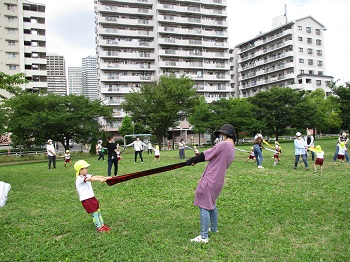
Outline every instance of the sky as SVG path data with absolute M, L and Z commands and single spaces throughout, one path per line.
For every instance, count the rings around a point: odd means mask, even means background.
M 287 7 L 287 17 L 288 21 L 299 19 L 307 16 L 311 16 L 328 29 L 324 33 L 325 52 L 326 60 L 326 74 L 334 77 L 334 81 L 339 79 L 339 84 L 350 81 L 350 70 L 348 64 L 350 60 L 350 52 L 347 50 L 350 42 L 350 0 L 344 0 L 237 0 L 227 0 L 228 5 L 229 43 L 230 48 L 231 48 L 256 36 L 260 31 L 263 33 L 272 29 L 272 22 L 273 18 L 284 14 L 285 4 Z M 67 67 L 81 66 L 81 59 L 90 55 L 95 55 L 95 41 L 94 32 L 95 28 L 94 19 L 94 0 L 33 0 L 33 2 L 39 2 L 46 5 L 46 30 L 47 52 L 64 55 Z

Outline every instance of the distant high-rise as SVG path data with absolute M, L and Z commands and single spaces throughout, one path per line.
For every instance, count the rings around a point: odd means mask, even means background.
M 70 94 L 79 95 L 83 95 L 83 86 L 82 71 L 82 67 L 68 67 L 68 83 L 69 89 L 68 87 L 69 93 Z
M 25 73 L 26 77 L 29 82 L 22 87 L 32 92 L 47 93 L 46 48 L 46 39 L 45 16 L 45 5 L 22 0 L 7 0 L 0 3 L 0 71 L 11 75 L 21 73 Z
M 91 100 L 95 100 L 98 98 L 97 79 L 96 56 L 87 56 L 89 57 L 82 58 L 82 75 L 83 91 L 83 95 Z
M 117 131 L 125 114 L 122 110 L 121 105 L 125 95 L 142 84 L 156 81 L 160 76 L 171 73 L 189 76 L 193 81 L 198 93 L 204 95 L 208 102 L 231 97 L 229 53 L 227 11 L 227 0 L 191 0 L 187 1 L 169 0 L 117 0 L 111 1 L 95 0 L 96 20 L 96 40 L 98 65 L 99 95 L 104 102 L 113 108 L 114 122 L 108 126 L 108 131 Z
M 51 93 L 61 95 L 66 95 L 67 93 L 67 83 L 65 65 L 65 61 L 63 56 L 62 55 L 52 54 L 47 54 L 47 78 L 48 86 L 47 93 Z
M 236 90 L 236 97 L 251 97 L 261 91 L 266 90 L 274 86 L 284 87 L 288 87 L 299 90 L 307 90 L 312 91 L 318 88 L 323 88 L 328 95 L 331 91 L 326 82 L 334 78 L 326 74 L 325 39 L 324 34 L 326 27 L 310 16 L 288 22 L 286 18 L 281 16 L 274 20 L 273 27 L 270 31 L 263 33 L 236 46 L 231 52 L 233 53 L 232 58 L 234 62 L 233 71 L 234 87 Z

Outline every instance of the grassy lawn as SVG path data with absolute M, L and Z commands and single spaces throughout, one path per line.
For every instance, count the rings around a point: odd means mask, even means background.
M 91 218 L 82 207 L 75 188 L 75 173 L 72 166 L 65 168 L 61 159 L 56 169 L 47 170 L 47 162 L 0 165 L 0 180 L 11 184 L 12 188 L 6 205 L 0 209 L 0 261 L 270 261 L 350 261 L 350 204 L 349 200 L 350 182 L 350 164 L 332 161 L 336 140 L 315 140 L 325 152 L 324 172 L 313 173 L 313 162 L 309 156 L 309 171 L 305 170 L 303 162 L 294 170 L 294 147 L 292 142 L 281 143 L 283 153 L 278 166 L 273 166 L 272 152 L 264 150 L 264 169 L 258 169 L 254 162 L 243 163 L 249 154 L 237 151 L 236 158 L 227 173 L 225 185 L 217 204 L 219 211 L 219 233 L 211 234 L 209 244 L 192 243 L 188 241 L 199 234 L 199 209 L 193 205 L 194 192 L 206 163 L 200 163 L 193 167 L 188 167 L 132 180 L 112 186 L 97 182 L 93 184 L 95 195 L 99 199 L 104 220 L 113 230 L 107 233 L 97 234 Z M 179 162 L 177 151 L 161 151 L 161 163 L 153 163 L 153 157 L 144 153 L 144 164 L 134 163 L 132 150 L 128 149 L 123 155 L 124 159 L 119 166 L 119 175 Z M 85 159 L 91 164 L 89 174 L 107 175 L 107 161 L 98 161 L 96 156 Z M 238 148 L 250 150 L 251 145 L 245 145 Z M 187 157 L 193 156 L 193 151 L 186 150 Z M 73 154 L 73 163 L 77 160 Z

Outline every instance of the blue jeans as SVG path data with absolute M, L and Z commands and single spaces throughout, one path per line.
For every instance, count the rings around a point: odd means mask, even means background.
M 218 229 L 218 211 L 216 207 L 212 210 L 208 210 L 203 208 L 199 208 L 200 210 L 200 231 L 201 237 L 202 239 L 206 239 L 208 238 L 208 234 L 209 228 L 210 227 L 212 232 L 216 232 Z
M 298 164 L 300 157 L 301 156 L 306 168 L 308 168 L 308 166 L 306 154 L 301 154 L 303 155 L 295 155 L 295 165 L 294 167 L 296 168 Z
M 115 156 L 112 160 L 112 158 L 108 158 L 108 176 L 111 176 L 111 171 L 113 164 L 114 166 L 114 176 L 116 176 L 118 171 L 118 160 Z
M 259 144 L 254 144 L 254 148 L 253 146 L 255 157 L 256 157 L 256 161 L 258 166 L 262 166 L 263 158 L 263 157 Z
M 179 158 L 181 159 L 185 159 L 185 149 L 183 148 L 181 149 L 179 149 Z

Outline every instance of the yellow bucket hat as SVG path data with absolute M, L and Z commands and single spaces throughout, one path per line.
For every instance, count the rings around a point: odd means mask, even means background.
M 320 145 L 317 145 L 315 149 L 315 152 L 318 153 L 322 152 L 322 149 Z
M 89 164 L 84 160 L 79 160 L 74 164 L 74 168 L 76 172 L 76 176 L 78 176 L 81 169 L 90 166 L 90 164 Z
M 344 142 L 340 142 L 340 148 L 345 148 L 345 143 Z

